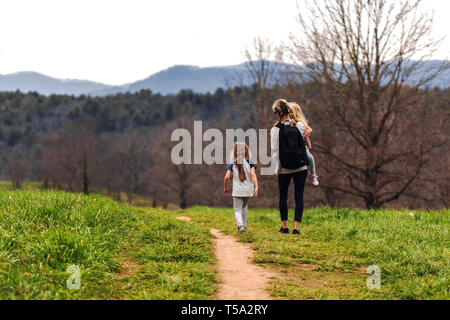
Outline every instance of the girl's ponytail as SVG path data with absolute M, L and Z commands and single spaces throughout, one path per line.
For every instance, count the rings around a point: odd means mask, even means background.
M 233 155 L 233 162 L 236 167 L 238 171 L 239 180 L 243 183 L 246 179 L 246 176 L 245 171 L 243 166 L 244 162 L 248 160 L 250 155 L 249 148 L 247 144 L 241 142 L 237 142 L 234 144 Z
M 237 166 L 239 179 L 242 183 L 243 182 L 246 180 L 245 170 L 244 172 L 243 164 L 241 162 L 240 164 L 236 163 L 238 161 L 235 161 L 235 165 Z

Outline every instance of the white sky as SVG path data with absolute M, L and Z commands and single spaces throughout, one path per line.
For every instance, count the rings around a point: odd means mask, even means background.
M 86 79 L 111 84 L 121 84 L 142 79 L 158 71 L 177 64 L 212 66 L 237 64 L 244 61 L 242 52 L 246 44 L 250 43 L 255 36 L 260 35 L 276 41 L 284 39 L 290 31 L 295 30 L 296 0 L 90 0 L 0 0 L 0 75 L 21 71 L 34 71 L 60 78 Z M 428 8 L 435 10 L 435 30 L 441 35 L 446 35 L 450 29 L 450 0 L 425 0 Z M 450 36 L 447 36 L 435 58 L 450 58 Z

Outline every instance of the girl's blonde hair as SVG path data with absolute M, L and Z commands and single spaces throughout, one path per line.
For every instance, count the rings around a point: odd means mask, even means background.
M 292 127 L 296 126 L 297 121 L 295 119 L 293 113 L 293 111 L 289 104 L 287 100 L 283 99 L 277 99 L 272 106 L 272 111 L 280 118 L 284 116 L 284 115 L 288 115 L 291 120 L 290 126 Z M 280 122 L 281 121 L 277 121 L 273 126 L 277 126 Z
M 292 110 L 292 120 L 302 123 L 305 126 L 309 125 L 308 124 L 308 122 L 300 106 L 300 105 L 295 102 L 289 102 L 290 109 Z
M 249 148 L 247 144 L 242 142 L 236 142 L 233 149 L 232 154 L 232 160 L 238 171 L 239 180 L 242 182 L 246 180 L 246 177 L 243 165 L 245 160 L 246 161 L 250 158 L 251 154 Z

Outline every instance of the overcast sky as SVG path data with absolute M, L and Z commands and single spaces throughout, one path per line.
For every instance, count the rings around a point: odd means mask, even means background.
M 260 35 L 276 41 L 284 39 L 290 31 L 295 30 L 296 0 L 153 0 L 0 0 L 0 75 L 21 71 L 34 71 L 60 78 L 71 78 L 92 80 L 110 84 L 120 84 L 136 81 L 168 67 L 179 64 L 206 66 L 229 65 L 244 62 L 242 50 L 255 36 Z M 450 30 L 450 0 L 425 0 L 429 9 L 435 9 L 435 29 L 443 36 Z M 435 58 L 448 58 L 450 54 L 450 40 L 448 36 Z

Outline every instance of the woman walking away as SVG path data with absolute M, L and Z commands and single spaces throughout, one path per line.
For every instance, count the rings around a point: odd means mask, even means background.
M 312 132 L 312 128 L 308 126 L 308 122 L 301 108 L 297 103 L 293 102 L 289 102 L 289 106 L 292 108 L 293 118 L 296 122 L 302 123 L 307 130 L 303 136 L 305 141 L 306 146 L 306 153 L 308 160 L 309 165 L 311 172 L 312 184 L 315 186 L 319 186 L 318 177 L 316 173 L 316 168 L 314 156 L 311 153 L 312 146 L 310 141 L 309 136 Z
M 288 219 L 288 209 L 287 205 L 289 184 L 291 179 L 294 179 L 295 199 L 295 221 L 293 234 L 299 234 L 299 226 L 301 222 L 303 213 L 303 197 L 304 189 L 307 173 L 308 163 L 304 141 L 304 136 L 306 132 L 305 126 L 300 122 L 295 121 L 292 110 L 286 100 L 278 98 L 272 106 L 272 110 L 279 120 L 270 131 L 272 159 L 275 163 L 275 174 L 278 174 L 279 198 L 279 206 L 282 224 L 279 233 L 290 233 L 287 225 Z
M 224 193 L 228 195 L 228 184 L 232 174 L 233 176 L 233 189 L 232 193 L 234 210 L 237 226 L 237 234 L 247 231 L 248 202 L 250 198 L 254 196 L 256 198 L 258 195 L 258 183 L 255 170 L 256 166 L 249 161 L 250 154 L 248 145 L 241 142 L 234 143 L 231 162 L 226 168 L 226 174 L 224 180 Z

